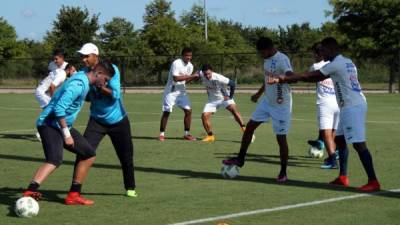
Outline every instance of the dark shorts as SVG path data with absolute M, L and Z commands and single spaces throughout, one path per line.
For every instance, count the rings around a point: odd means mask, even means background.
M 42 144 L 44 151 L 46 162 L 58 166 L 62 164 L 63 158 L 63 150 L 64 148 L 76 154 L 80 159 L 86 159 L 95 156 L 95 151 L 93 147 L 87 141 L 76 129 L 72 128 L 70 130 L 71 135 L 74 141 L 74 146 L 66 146 L 64 143 L 64 139 L 60 129 L 50 126 L 39 126 L 37 128 L 40 134 L 42 140 Z

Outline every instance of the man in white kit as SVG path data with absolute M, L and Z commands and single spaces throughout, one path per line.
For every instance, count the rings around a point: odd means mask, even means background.
M 287 181 L 287 174 L 288 154 L 289 150 L 286 137 L 289 132 L 292 108 L 292 101 L 291 90 L 288 84 L 267 84 L 268 77 L 272 74 L 285 74 L 289 76 L 293 73 L 289 58 L 284 54 L 280 52 L 275 48 L 271 39 L 266 37 L 261 37 L 257 43 L 257 50 L 264 60 L 264 66 L 265 78 L 264 83 L 258 91 L 251 98 L 255 103 L 264 92 L 264 98 L 258 104 L 250 120 L 247 124 L 242 139 L 240 151 L 236 157 L 223 160 L 223 164 L 228 165 L 235 165 L 242 167 L 245 161 L 245 157 L 255 129 L 261 124 L 270 120 L 272 120 L 272 127 L 275 134 L 279 146 L 280 156 L 280 162 L 281 166 L 280 171 L 277 177 L 277 182 L 282 183 Z
M 211 65 L 205 63 L 199 73 L 202 83 L 206 87 L 208 96 L 208 101 L 204 107 L 202 115 L 202 122 L 207 134 L 207 136 L 201 140 L 209 143 L 215 141 L 215 135 L 213 134 L 210 119 L 212 114 L 216 112 L 218 108 L 222 106 L 232 113 L 236 122 L 238 123 L 242 131 L 246 130 L 245 129 L 245 125 L 239 111 L 237 110 L 235 102 L 233 98 L 236 85 L 234 81 L 220 74 L 213 72 Z M 229 93 L 226 87 L 229 86 Z
M 330 77 L 321 81 L 317 82 L 316 86 L 317 102 L 316 100 L 317 108 L 317 117 L 319 129 L 319 135 L 322 139 L 327 150 L 328 156 L 324 163 L 321 167 L 323 169 L 337 169 L 336 156 L 336 146 L 334 140 L 339 121 L 339 115 L 340 111 L 337 103 L 336 98 L 333 81 Z M 310 71 L 315 71 L 320 69 L 324 66 L 330 62 L 328 61 L 324 61 L 321 51 L 322 50 L 321 43 L 318 42 L 313 45 L 312 49 L 316 63 L 311 66 Z
M 168 81 L 164 91 L 163 100 L 162 110 L 163 112 L 160 123 L 160 130 L 159 141 L 165 141 L 165 131 L 169 116 L 172 111 L 174 106 L 176 105 L 181 108 L 184 112 L 184 134 L 183 138 L 186 140 L 193 141 L 197 139 L 190 134 L 191 116 L 192 112 L 191 107 L 191 103 L 187 94 L 186 89 L 186 83 L 198 78 L 198 74 L 192 75 L 193 70 L 193 66 L 190 62 L 192 58 L 192 49 L 188 48 L 184 48 L 181 53 L 182 57 L 174 61 L 171 66 L 168 77 Z
M 346 143 L 352 143 L 354 148 L 358 154 L 368 178 L 368 183 L 356 189 L 367 192 L 380 191 L 380 184 L 376 176 L 371 155 L 367 147 L 366 142 L 365 128 L 367 109 L 367 103 L 358 80 L 358 76 L 357 69 L 353 62 L 349 59 L 340 54 L 339 45 L 333 37 L 328 37 L 321 41 L 322 49 L 321 53 L 325 60 L 331 61 L 320 69 L 312 72 L 297 74 L 290 76 L 280 75 L 276 77 L 270 77 L 267 83 L 282 83 L 313 79 L 316 80 L 322 80 L 328 77 L 332 78 L 335 86 L 336 97 L 340 110 L 340 119 L 335 140 L 339 153 L 339 176 L 330 183 L 336 185 L 349 186 L 349 180 L 347 176 L 348 148 Z

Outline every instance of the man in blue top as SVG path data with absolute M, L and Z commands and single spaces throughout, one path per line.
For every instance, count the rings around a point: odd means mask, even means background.
M 105 85 L 99 86 L 95 86 L 91 85 L 87 98 L 87 100 L 91 102 L 90 111 L 90 117 L 84 136 L 95 150 L 105 135 L 109 136 L 119 159 L 122 169 L 125 189 L 127 197 L 136 197 L 134 171 L 133 156 L 133 147 L 130 123 L 126 112 L 123 106 L 120 90 L 120 76 L 118 68 L 114 64 L 115 75 Z M 91 43 L 87 43 L 78 51 L 87 70 L 90 70 L 96 67 L 99 62 L 99 52 L 97 47 Z M 89 169 L 90 168 L 86 168 L 86 174 Z M 76 162 L 79 162 L 79 156 Z
M 48 105 L 41 113 L 36 123 L 39 132 L 42 139 L 42 145 L 44 150 L 46 161 L 36 172 L 26 191 L 22 195 L 38 199 L 42 196 L 38 191 L 40 184 L 56 169 L 61 165 L 63 157 L 63 147 L 72 152 L 78 155 L 79 158 L 84 159 L 76 166 L 84 168 L 94 160 L 95 152 L 93 148 L 79 132 L 72 127 L 75 120 L 84 103 L 86 97 L 89 90 L 90 85 L 96 84 L 97 86 L 101 86 L 110 79 L 114 73 L 111 65 L 102 64 L 98 64 L 94 70 L 86 73 L 82 71 L 78 73 L 63 84 L 53 97 Z M 69 193 L 65 202 L 66 204 L 73 205 L 79 204 L 86 205 L 92 205 L 93 201 L 80 197 L 80 192 Z M 77 170 L 77 179 L 74 180 L 75 183 L 82 183 L 86 175 L 84 170 Z

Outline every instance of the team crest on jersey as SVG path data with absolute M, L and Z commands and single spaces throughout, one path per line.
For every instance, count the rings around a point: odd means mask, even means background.
M 357 76 L 353 75 L 350 76 L 350 80 L 351 86 L 353 91 L 360 92 L 361 92 L 361 87 L 358 81 Z

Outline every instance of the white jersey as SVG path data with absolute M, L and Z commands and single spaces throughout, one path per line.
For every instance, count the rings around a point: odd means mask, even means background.
M 327 79 L 317 82 L 316 87 L 317 100 L 316 103 L 317 105 L 321 104 L 328 105 L 337 105 L 336 97 L 333 82 L 331 78 L 327 78 Z M 324 66 L 330 62 L 328 61 L 324 61 L 322 60 L 321 62 L 315 63 L 311 66 L 310 71 L 315 71 L 320 69 Z
M 54 61 L 51 61 L 48 66 L 48 71 L 50 71 L 48 72 L 53 71 L 57 69 L 61 69 L 65 70 L 65 66 L 66 67 L 68 63 L 67 62 L 63 62 L 63 64 L 59 67 L 56 65 Z
M 269 58 L 264 60 L 265 82 L 265 92 L 266 98 L 268 103 L 273 106 L 282 105 L 287 105 L 291 104 L 292 99 L 290 86 L 286 83 L 283 84 L 279 83 L 271 85 L 266 82 L 268 78 L 268 73 L 271 73 L 275 75 L 281 75 L 287 72 L 292 70 L 291 64 L 289 58 L 284 54 L 278 51 L 276 54 Z
M 224 99 L 224 92 L 225 94 L 229 93 L 226 87 L 227 84 L 229 83 L 230 79 L 220 74 L 213 72 L 212 73 L 212 78 L 208 80 L 205 76 L 201 70 L 200 73 L 200 77 L 202 81 L 202 84 L 206 87 L 208 96 L 209 102 L 211 102 Z
M 362 92 L 358 79 L 357 69 L 353 62 L 349 59 L 341 55 L 337 55 L 333 61 L 327 64 L 319 70 L 324 76 L 329 76 L 333 79 L 335 89 L 337 102 L 339 107 L 352 106 L 358 105 L 366 103 L 366 99 Z
M 66 72 L 62 69 L 56 69 L 56 70 L 49 72 L 49 75 L 41 81 L 37 88 L 37 90 L 39 90 L 45 93 L 46 92 L 47 92 L 50 87 L 51 83 L 52 84 L 56 87 L 57 87 L 65 81 L 66 77 Z
M 186 81 L 182 81 L 176 82 L 173 79 L 174 76 L 180 76 L 185 75 L 183 76 L 191 75 L 193 71 L 193 66 L 190 62 L 186 63 L 181 59 L 176 59 L 172 64 L 169 72 L 167 85 L 166 85 L 165 89 L 164 94 L 168 94 L 168 93 L 177 91 L 181 92 L 185 92 L 186 91 L 185 86 Z

